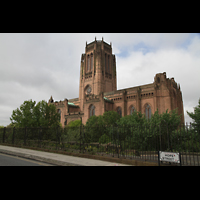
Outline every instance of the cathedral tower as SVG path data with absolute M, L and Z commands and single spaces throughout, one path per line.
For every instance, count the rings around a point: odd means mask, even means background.
M 80 109 L 83 110 L 83 102 L 86 95 L 99 95 L 103 92 L 109 92 L 117 90 L 116 85 L 116 64 L 115 55 L 112 54 L 112 46 L 108 44 L 102 40 L 96 40 L 96 36 L 94 41 L 88 44 L 86 41 L 85 53 L 81 55 L 80 77 L 79 97 L 80 105 Z

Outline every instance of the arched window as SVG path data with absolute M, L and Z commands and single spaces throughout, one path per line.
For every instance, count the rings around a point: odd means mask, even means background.
M 110 70 L 109 67 L 110 68 L 109 64 L 110 60 L 110 56 L 108 54 L 108 67 L 107 71 L 109 72 Z
M 130 114 L 132 115 L 135 110 L 134 106 L 131 106 L 130 109 Z
M 91 70 L 90 69 L 90 63 L 89 54 L 87 57 L 87 71 Z
M 145 108 L 145 114 L 147 119 L 150 119 L 151 117 L 151 109 L 149 104 L 147 104 Z
M 107 67 L 106 63 L 108 62 L 106 62 L 107 56 L 107 54 L 105 54 L 105 71 L 107 71 Z
M 122 111 L 120 107 L 118 107 L 117 109 L 117 113 L 121 116 L 119 117 L 122 117 Z
M 61 119 L 61 110 L 59 109 L 56 111 L 58 112 L 60 116 L 60 121 Z
M 95 115 L 95 109 L 94 105 L 91 105 L 89 111 L 89 115 L 90 117 Z
M 93 68 L 93 54 L 91 54 L 91 72 Z

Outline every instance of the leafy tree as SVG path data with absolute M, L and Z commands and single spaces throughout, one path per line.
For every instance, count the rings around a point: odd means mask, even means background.
M 54 127 L 59 126 L 60 117 L 56 110 L 56 107 L 52 104 L 48 105 L 48 103 L 43 100 L 43 101 L 38 102 L 37 106 L 36 103 L 37 102 L 31 100 L 27 101 L 24 101 L 24 102 L 20 107 L 15 110 L 14 109 L 10 119 L 13 125 L 14 125 L 17 127 L 40 127 L 38 126 L 47 127 Z
M 135 110 L 132 115 L 128 115 L 121 118 L 120 119 L 117 123 L 117 125 L 121 127 L 124 126 L 128 126 L 141 125 L 145 125 L 143 124 L 147 123 L 147 121 L 145 117 L 145 115 L 140 112 L 136 112 Z
M 62 137 L 61 135 L 62 138 L 62 141 L 65 142 L 74 141 L 78 141 L 80 137 L 80 132 L 81 124 L 82 126 L 81 120 L 74 120 L 76 121 L 71 121 L 70 123 L 66 125 L 64 129 L 60 129 L 63 131 Z
M 104 130 L 103 131 L 104 127 L 104 123 L 103 118 L 100 114 L 100 116 L 95 116 L 95 115 L 93 116 L 88 119 L 84 128 L 85 137 L 85 141 L 88 143 L 89 142 L 97 142 L 99 139 L 103 134 Z
M 191 119 L 192 117 L 193 123 L 192 124 L 195 129 L 195 130 L 199 132 L 200 130 L 200 98 L 198 104 L 195 108 L 194 106 L 194 113 L 192 112 L 188 112 L 187 110 L 187 114 L 188 114 Z
M 82 125 L 81 120 L 74 120 L 76 121 L 71 121 L 70 123 L 65 126 L 67 127 L 71 127 L 69 128 L 75 127 L 73 128 L 78 127 L 80 127 Z
M 103 114 L 104 115 L 94 116 L 90 117 L 87 121 L 85 127 L 85 137 L 87 142 L 98 142 L 102 135 L 107 135 L 108 137 L 109 132 L 111 128 L 110 127 L 116 123 L 120 118 L 119 114 L 117 112 L 113 111 L 108 111 Z M 103 138 L 107 137 L 105 136 L 103 136 Z M 100 141 L 104 141 L 104 139 L 103 140 Z
M 104 113 L 103 116 L 104 125 L 110 126 L 114 124 L 119 120 L 120 120 L 120 115 L 115 111 L 108 111 Z

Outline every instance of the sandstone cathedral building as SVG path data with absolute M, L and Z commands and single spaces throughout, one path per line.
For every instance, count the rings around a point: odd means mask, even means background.
M 70 122 L 76 120 L 81 119 L 84 125 L 90 117 L 94 115 L 103 115 L 104 112 L 112 110 L 118 112 L 121 117 L 132 114 L 135 111 L 139 111 L 144 114 L 145 114 L 146 118 L 150 119 L 152 114 L 158 109 L 159 115 L 167 110 L 170 111 L 177 108 L 178 110 L 178 114 L 181 115 L 181 123 L 184 123 L 184 118 L 182 94 L 180 89 L 180 85 L 175 82 L 174 78 L 168 79 L 165 72 L 156 74 L 154 78 L 154 82 L 149 84 L 118 90 L 117 89 L 117 82 L 116 59 L 114 54 L 112 54 L 112 45 L 103 41 L 103 37 L 101 41 L 94 39 L 96 40 L 88 44 L 86 41 L 85 53 L 81 55 L 80 74 L 79 97 L 80 98 L 70 99 L 65 98 L 64 101 L 54 101 L 52 97 L 49 99 L 49 103 L 54 104 L 61 117 L 61 124 L 64 126 Z

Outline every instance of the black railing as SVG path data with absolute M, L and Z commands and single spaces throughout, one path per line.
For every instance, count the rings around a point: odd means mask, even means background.
M 21 146 L 37 147 L 45 149 L 57 150 L 81 153 L 85 153 L 122 158 L 158 162 L 158 151 L 177 152 L 181 153 L 181 159 L 182 165 L 200 165 L 200 130 L 198 126 L 193 127 L 192 125 L 182 125 L 177 128 L 166 124 L 164 126 L 152 124 L 142 125 L 135 125 L 123 127 L 115 126 L 105 127 L 107 126 L 95 126 L 91 127 L 83 126 L 79 127 L 63 128 L 58 127 L 54 128 L 45 128 L 41 127 L 37 128 L 0 128 L 0 143 Z

